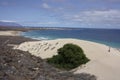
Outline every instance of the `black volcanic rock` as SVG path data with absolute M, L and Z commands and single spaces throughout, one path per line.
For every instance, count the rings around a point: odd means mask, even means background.
M 0 26 L 14 26 L 16 27 L 23 26 L 19 24 L 14 22 L 4 22 L 0 21 Z

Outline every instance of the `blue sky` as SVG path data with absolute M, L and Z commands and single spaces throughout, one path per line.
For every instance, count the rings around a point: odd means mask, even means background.
M 7 22 L 16 22 L 20 24 L 25 26 L 29 26 L 52 27 L 74 27 L 93 28 L 119 28 L 120 30 L 120 0 L 0 0 L 0 21 Z

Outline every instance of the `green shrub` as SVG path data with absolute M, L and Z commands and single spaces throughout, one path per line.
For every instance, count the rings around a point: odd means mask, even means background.
M 52 58 L 48 58 L 47 61 L 47 62 L 53 65 L 58 68 L 69 70 L 77 67 L 81 65 L 82 64 L 84 64 L 88 62 L 89 60 L 86 56 L 83 51 L 79 46 L 72 44 L 65 44 L 62 48 L 58 49 L 58 55 L 53 56 Z

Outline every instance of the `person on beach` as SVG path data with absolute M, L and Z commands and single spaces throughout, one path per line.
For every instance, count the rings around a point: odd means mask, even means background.
M 110 45 L 108 51 L 109 53 L 110 51 Z

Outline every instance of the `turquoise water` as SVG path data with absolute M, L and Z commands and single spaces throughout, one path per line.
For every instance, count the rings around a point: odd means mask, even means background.
M 37 30 L 25 32 L 22 33 L 23 36 L 36 39 L 42 40 L 46 39 L 50 40 L 52 39 L 67 38 L 72 38 L 85 40 L 92 41 L 100 43 L 116 48 L 120 48 L 120 30 L 114 29 L 73 29 L 71 30 Z

